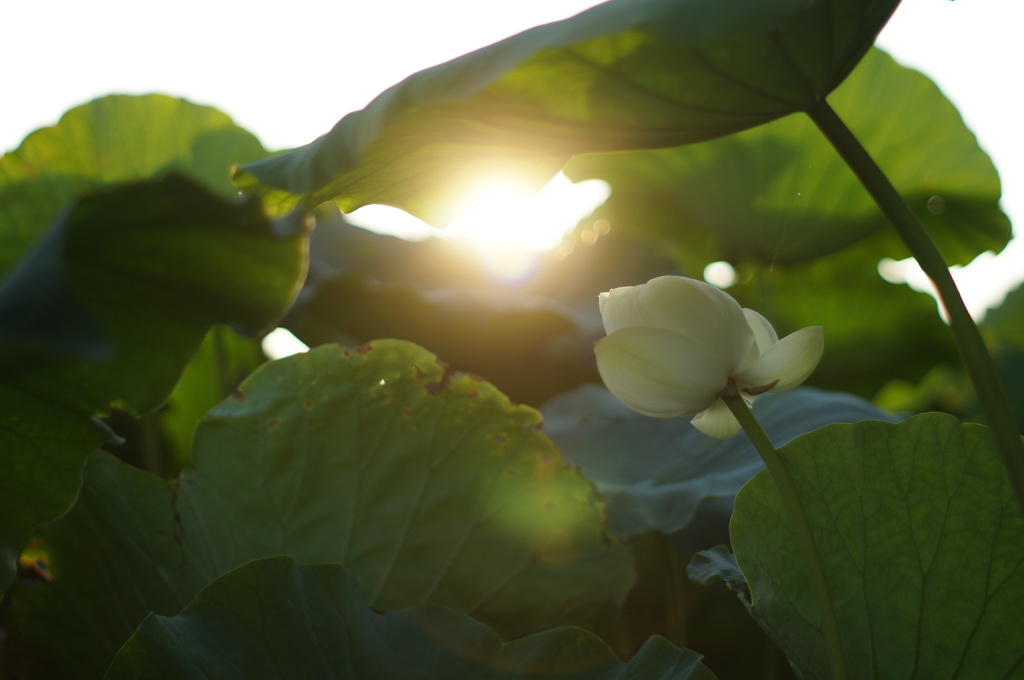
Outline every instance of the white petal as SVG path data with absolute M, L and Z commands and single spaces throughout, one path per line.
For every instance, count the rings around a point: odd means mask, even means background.
M 694 340 L 731 371 L 739 368 L 747 361 L 754 343 L 753 335 L 740 306 L 732 297 L 710 284 L 679 276 L 662 276 L 654 279 L 627 294 L 608 298 L 605 307 L 615 316 L 614 324 L 621 328 L 625 325 L 652 326 L 671 330 Z M 628 311 L 620 308 L 631 307 Z
M 706 408 L 727 383 L 727 372 L 714 358 L 707 355 L 701 347 L 688 338 L 664 329 L 645 327 L 632 327 L 619 330 L 594 343 L 598 369 L 608 389 L 627 406 L 645 415 L 656 417 L 672 417 L 694 413 Z
M 637 314 L 635 300 L 639 293 L 640 286 L 617 287 L 608 292 L 599 294 L 599 307 L 606 334 L 610 334 L 622 328 L 641 325 L 645 325 Z
M 742 310 L 750 328 L 753 333 L 758 351 L 758 356 L 765 353 L 771 346 L 778 342 L 779 339 L 775 330 L 767 319 L 757 312 L 746 308 Z
M 823 352 L 823 332 L 820 326 L 803 328 L 791 334 L 772 346 L 756 361 L 732 376 L 740 388 L 758 388 L 779 380 L 768 392 L 779 392 L 791 389 L 802 383 L 813 371 L 819 362 Z
M 721 439 L 726 439 L 737 433 L 741 427 L 738 421 L 722 399 L 716 399 L 714 403 L 707 409 L 699 413 L 691 420 L 691 424 L 703 433 L 709 436 Z

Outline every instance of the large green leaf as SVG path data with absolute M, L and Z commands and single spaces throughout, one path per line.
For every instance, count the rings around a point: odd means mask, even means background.
M 710 139 L 755 126 L 814 105 L 843 80 L 871 44 L 899 0 L 737 0 L 727 3 L 710 0 L 612 0 L 564 21 L 537 27 L 442 65 L 415 74 L 378 96 L 366 109 L 345 116 L 328 134 L 301 148 L 245 167 L 234 179 L 246 191 L 259 191 L 288 206 L 299 200 L 309 206 L 334 198 L 345 212 L 370 203 L 393 204 L 436 224 L 446 223 L 453 201 L 486 176 L 514 177 L 539 188 L 570 156 L 579 153 L 673 146 Z
M 55 126 L 38 130 L 27 137 L 17 149 L 0 157 L 0 274 L 8 271 L 67 203 L 85 191 L 107 184 L 159 176 L 173 170 L 188 174 L 226 197 L 235 194 L 228 177 L 231 164 L 255 160 L 267 155 L 257 139 L 216 109 L 161 95 L 133 96 L 118 95 L 101 98 L 68 111 Z
M 848 667 L 852 678 L 1018 678 L 1024 670 L 1024 651 L 1019 644 L 1024 608 L 1024 526 L 987 427 L 960 423 L 950 415 L 926 414 L 895 424 L 875 422 L 829 426 L 791 442 L 780 452 L 794 479 L 800 501 L 806 509 L 837 612 Z M 796 542 L 772 479 L 762 471 L 738 495 L 731 533 L 736 557 L 751 590 L 754 614 L 807 678 L 830 678 L 819 626 L 819 618 Z
M 26 363 L 23 355 L 5 356 L 1 364 L 5 383 L 87 413 L 102 412 L 115 400 L 132 412 L 147 412 L 162 403 L 212 323 L 223 322 L 252 333 L 264 330 L 291 304 L 305 271 L 307 228 L 299 215 L 271 222 L 263 215 L 257 201 L 238 203 L 220 198 L 184 176 L 172 174 L 161 180 L 147 181 L 101 190 L 86 196 L 69 208 L 0 288 L 0 323 L 10 348 L 22 344 L 31 358 L 35 345 L 59 348 L 70 328 L 58 336 L 48 319 L 69 309 L 81 309 L 110 337 L 110 353 L 103 363 L 42 357 Z
M 653 419 L 630 410 L 604 389 L 595 385 L 585 385 L 544 404 L 545 429 L 570 462 L 579 466 L 583 474 L 596 483 L 608 500 L 609 521 L 617 531 L 629 537 L 651 530 L 672 534 L 689 524 L 701 502 L 712 497 L 730 498 L 764 465 L 745 435 L 722 441 L 707 437 L 691 426 L 687 418 Z M 826 424 L 871 419 L 892 420 L 891 416 L 853 395 L 826 392 L 811 388 L 798 388 L 790 392 L 760 398 L 753 409 L 776 446 Z
M 0 587 L 6 589 L 15 572 L 15 558 L 37 523 L 61 515 L 74 501 L 85 456 L 104 438 L 89 418 L 107 411 L 113 403 L 130 412 L 144 413 L 158 407 L 171 391 L 211 324 L 221 321 L 254 331 L 273 322 L 291 302 L 304 273 L 306 234 L 301 219 L 267 220 L 256 202 L 230 203 L 178 174 L 161 179 L 95 192 L 72 205 L 33 251 L 0 286 L 0 334 L 5 352 L 0 362 L 0 408 L 6 426 L 0 432 L 0 461 L 7 493 L 0 494 L 0 513 L 5 519 L 0 549 Z M 83 345 L 106 356 L 103 361 L 75 358 Z M 71 309 L 70 321 L 56 324 Z
M 427 604 L 381 615 L 368 608 L 354 579 L 337 565 L 303 566 L 284 556 L 251 562 L 212 582 L 176 617 L 150 616 L 121 650 L 105 677 L 109 680 L 147 678 L 245 680 L 304 678 L 351 680 L 449 680 L 456 677 L 483 680 L 623 680 L 642 677 L 646 680 L 714 679 L 695 654 L 675 647 L 661 638 L 652 638 L 628 664 L 622 662 L 595 636 L 579 628 L 559 628 L 505 643 L 491 629 L 458 612 Z
M 349 352 L 330 345 L 261 367 L 198 427 L 192 463 L 178 482 L 165 482 L 99 452 L 90 458 L 80 500 L 65 517 L 38 530 L 31 552 L 45 561 L 53 582 L 20 583 L 11 590 L 11 627 L 25 677 L 97 677 L 148 611 L 174 615 L 209 581 L 248 560 L 280 554 L 342 564 L 358 578 L 366 601 L 377 610 L 393 610 L 426 601 L 462 610 L 511 636 L 589 617 L 606 601 L 622 599 L 633 580 L 630 552 L 604 527 L 604 507 L 592 485 L 566 464 L 540 428 L 540 414 L 528 407 L 513 405 L 489 384 L 473 376 L 451 373 L 427 352 L 407 342 L 381 341 Z
M 729 137 L 678 148 L 622 154 L 587 155 L 574 159 L 565 170 L 575 180 L 598 177 L 612 184 L 612 196 L 600 211 L 615 227 L 652 235 L 673 245 L 697 271 L 713 260 L 756 261 L 768 267 L 791 264 L 826 255 L 882 231 L 886 236 L 875 241 L 875 262 L 884 257 L 907 257 L 907 253 L 860 182 L 807 116 L 795 115 Z M 900 66 L 880 50 L 872 50 L 830 98 L 831 104 L 868 149 L 935 240 L 950 263 L 966 264 L 985 250 L 1000 251 L 1011 236 L 1010 222 L 999 208 L 1000 182 L 995 168 L 953 106 L 927 77 Z

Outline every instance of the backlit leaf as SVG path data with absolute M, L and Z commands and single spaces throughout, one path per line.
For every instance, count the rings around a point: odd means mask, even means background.
M 755 262 L 766 267 L 790 265 L 826 255 L 873 236 L 874 262 L 886 257 L 901 259 L 909 255 L 876 205 L 849 168 L 807 116 L 795 115 L 724 138 L 677 148 L 621 154 L 599 154 L 577 157 L 565 169 L 575 181 L 598 177 L 612 184 L 612 196 L 599 211 L 615 228 L 652 236 L 670 245 L 696 272 L 712 261 Z M 995 167 L 951 103 L 927 77 L 897 64 L 880 50 L 872 49 L 828 101 L 866 147 L 936 241 L 949 263 L 966 264 L 985 250 L 1000 251 L 1011 236 L 1010 222 L 999 206 L 1000 182 Z
M 458 199 L 484 179 L 511 179 L 539 189 L 573 154 L 675 146 L 710 139 L 752 127 L 813 106 L 842 81 L 871 44 L 899 0 L 738 0 L 727 4 L 713 0 L 611 0 L 569 19 L 535 28 L 411 76 L 381 94 L 363 110 L 348 114 L 327 134 L 305 146 L 245 167 L 234 176 L 237 185 L 287 207 L 299 202 L 310 207 L 333 198 L 346 213 L 368 203 L 392 204 L 438 225 L 446 224 Z
M 103 442 L 105 436 L 90 418 L 107 413 L 113 404 L 131 413 L 146 413 L 158 407 L 169 394 L 212 323 L 225 322 L 254 333 L 274 321 L 289 305 L 304 274 L 306 238 L 304 224 L 297 218 L 269 221 L 255 202 L 230 203 L 183 176 L 171 174 L 164 179 L 99 190 L 75 202 L 0 287 L 0 411 L 6 424 L 0 432 L 0 466 L 4 471 L 0 501 L 0 515 L 6 518 L 0 542 L 0 588 L 6 589 L 14 575 L 16 558 L 37 523 L 59 516 L 74 503 L 86 454 Z
M 1024 650 L 1015 642 L 1024 614 L 1024 525 L 988 429 L 941 414 L 924 414 L 896 424 L 868 421 L 851 425 L 831 425 L 795 440 L 780 451 L 808 516 L 837 612 L 848 667 L 851 678 L 1018 678 L 1024 665 Z M 806 677 L 830 678 L 816 609 L 797 544 L 771 476 L 762 471 L 738 494 L 731 533 L 736 557 L 751 590 L 754 614 Z
M 621 600 L 633 582 L 632 560 L 626 547 L 604 527 L 604 505 L 593 486 L 565 463 L 540 428 L 540 413 L 512 403 L 480 378 L 449 372 L 432 355 L 410 343 L 382 340 L 350 352 L 331 345 L 263 366 L 203 421 L 197 432 L 192 464 L 177 482 L 165 482 L 100 452 L 90 457 L 80 500 L 65 517 L 38 531 L 32 550 L 45 557 L 52 582 L 20 583 L 11 590 L 11 629 L 19 634 L 11 646 L 40 677 L 97 677 L 148 612 L 175 615 L 206 583 L 249 560 L 285 553 L 304 561 L 341 563 L 358 578 L 365 601 L 376 610 L 395 610 L 426 601 L 464 611 L 510 636 L 586 619 L 606 602 Z

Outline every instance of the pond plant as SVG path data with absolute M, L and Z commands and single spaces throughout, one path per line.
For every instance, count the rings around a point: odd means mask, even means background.
M 308 145 L 274 154 L 216 109 L 161 95 L 104 97 L 77 107 L 0 159 L 0 605 L 0 678 L 493 678 L 635 679 L 745 678 L 1024 678 L 1024 330 L 1024 294 L 1016 290 L 978 326 L 967 312 L 947 268 L 1004 247 L 1011 235 L 996 170 L 954 107 L 931 82 L 871 46 L 899 0 L 611 0 L 564 21 L 537 27 L 404 79 Z M 573 180 L 603 179 L 612 196 L 516 285 L 494 282 L 445 241 L 408 242 L 356 228 L 343 215 L 370 203 L 396 206 L 441 227 L 451 221 L 459 197 L 485 177 L 539 188 L 561 170 Z M 913 256 L 934 282 L 945 323 L 931 297 L 880 278 L 879 260 Z M 280 325 L 313 349 L 268 361 L 259 339 Z M 728 263 L 735 276 L 725 292 L 701 279 L 711 263 Z

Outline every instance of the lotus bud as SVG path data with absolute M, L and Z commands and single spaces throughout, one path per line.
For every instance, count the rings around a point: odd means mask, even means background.
M 603 381 L 614 396 L 635 411 L 653 417 L 673 417 L 696 414 L 691 423 L 706 435 L 724 439 L 736 433 L 741 427 L 721 397 L 739 394 L 749 403 L 762 393 L 786 391 L 800 385 L 817 366 L 823 351 L 823 335 L 821 326 L 803 328 L 780 340 L 771 324 L 761 314 L 742 308 L 730 295 L 707 283 L 679 276 L 663 276 L 638 286 L 616 288 L 599 296 L 600 311 L 607 335 L 595 344 L 597 363 Z

